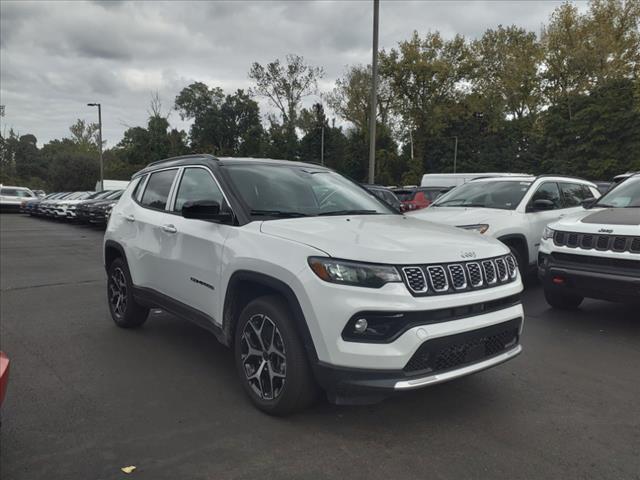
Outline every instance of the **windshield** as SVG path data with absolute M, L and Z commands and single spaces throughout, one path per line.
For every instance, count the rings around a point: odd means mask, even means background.
M 324 215 L 387 214 L 398 214 L 387 205 L 361 187 L 338 174 L 328 170 L 294 166 L 245 164 L 227 165 L 225 171 L 238 194 L 254 216 L 290 217 Z
M 598 199 L 594 206 L 601 207 L 632 208 L 636 208 L 640 207 L 640 177 L 633 177 L 617 186 Z
M 489 208 L 511 210 L 515 209 L 522 199 L 529 188 L 532 182 L 528 181 L 471 181 L 456 188 L 440 197 L 434 202 L 432 206 L 437 207 L 474 207 Z

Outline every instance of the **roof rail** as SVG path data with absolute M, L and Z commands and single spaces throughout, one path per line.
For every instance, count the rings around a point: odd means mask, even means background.
M 593 183 L 593 182 L 582 177 L 568 175 L 556 174 L 544 174 L 536 176 L 536 179 L 542 178 L 553 177 L 559 177 L 571 179 L 580 180 L 588 182 Z
M 147 164 L 145 168 L 155 166 L 166 162 L 179 160 L 191 158 L 205 158 L 213 160 L 217 160 L 217 158 L 212 155 L 208 154 L 188 154 L 190 155 L 185 155 L 168 158 L 155 161 Z

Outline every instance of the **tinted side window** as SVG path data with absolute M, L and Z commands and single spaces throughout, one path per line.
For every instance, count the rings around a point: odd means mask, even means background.
M 140 177 L 138 182 L 135 187 L 134 190 L 131 195 L 133 199 L 139 200 L 140 194 L 141 189 L 144 184 L 147 175 L 143 175 L 145 176 Z
M 176 172 L 175 168 L 171 170 L 166 170 L 154 173 L 151 174 L 145 190 L 140 202 L 143 205 L 151 208 L 165 210 L 172 183 L 173 183 Z
M 558 186 L 555 182 L 548 182 L 540 185 L 532 197 L 531 202 L 541 199 L 548 200 L 552 201 L 554 205 L 554 209 L 563 208 L 561 202 L 560 192 Z
M 588 187 L 582 184 L 566 183 L 560 183 L 560 188 L 563 198 L 563 204 L 564 208 L 578 207 L 582 201 L 593 197 Z
M 182 176 L 176 198 L 174 209 L 175 212 L 181 212 L 183 206 L 185 202 L 202 200 L 211 201 L 215 201 L 222 205 L 224 196 L 209 172 L 201 168 L 186 168 Z

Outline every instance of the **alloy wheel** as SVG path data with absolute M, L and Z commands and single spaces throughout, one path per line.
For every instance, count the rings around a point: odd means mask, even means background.
M 109 300 L 113 313 L 119 318 L 123 317 L 126 311 L 127 301 L 127 286 L 125 274 L 122 269 L 118 267 L 119 268 L 115 268 L 109 279 L 108 292 L 109 290 Z
M 282 393 L 286 378 L 286 354 L 281 333 L 274 322 L 264 314 L 255 314 L 245 325 L 242 333 L 240 354 L 243 368 L 247 380 L 254 393 L 264 400 L 274 400 Z

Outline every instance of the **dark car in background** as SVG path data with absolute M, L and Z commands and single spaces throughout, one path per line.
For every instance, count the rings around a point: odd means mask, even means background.
M 403 206 L 403 211 L 410 211 L 417 210 L 428 207 L 430 204 L 442 194 L 450 190 L 450 187 L 414 187 L 410 188 L 401 188 L 393 189 L 393 192 L 401 202 Z
M 101 192 L 95 198 L 86 200 L 77 204 L 75 211 L 75 220 L 82 223 L 89 223 L 90 219 L 90 215 L 89 214 L 91 207 L 97 204 L 117 198 L 122 194 L 122 190 L 106 190 Z
M 378 198 L 383 201 L 396 210 L 402 211 L 402 203 L 390 188 L 379 185 L 364 184 L 363 187 L 372 193 Z
M 87 214 L 87 218 L 90 223 L 97 225 L 106 225 L 112 209 L 113 207 L 118 201 L 124 191 L 125 190 L 119 190 L 108 198 L 98 202 L 89 205 Z

